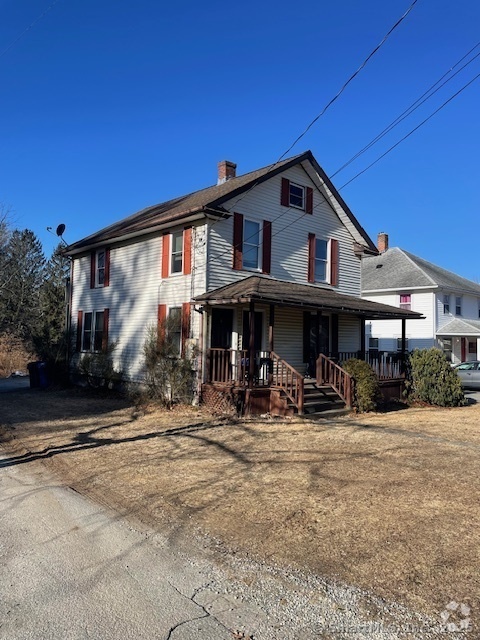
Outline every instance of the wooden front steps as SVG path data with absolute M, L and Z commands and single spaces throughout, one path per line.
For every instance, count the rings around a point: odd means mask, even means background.
M 307 416 L 314 414 L 321 414 L 327 412 L 344 413 L 348 411 L 345 403 L 342 399 L 330 385 L 317 385 L 314 379 L 305 378 L 304 383 L 304 409 L 303 414 Z M 287 403 L 290 414 L 298 414 L 297 408 L 289 400 Z

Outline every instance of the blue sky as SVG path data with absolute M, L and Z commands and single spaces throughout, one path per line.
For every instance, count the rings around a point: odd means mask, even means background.
M 65 238 L 69 244 L 143 207 L 214 184 L 219 159 L 236 161 L 239 175 L 276 161 L 335 94 L 408 7 L 411 0 L 261 1 L 160 3 L 154 0 L 0 0 L 0 201 L 12 208 L 15 226 L 35 231 L 48 256 L 58 241 L 45 228 L 66 224 Z M 468 278 L 480 281 L 480 270 L 476 252 L 479 223 L 480 80 L 476 81 L 401 145 L 340 192 L 373 240 L 381 230 L 390 234 L 390 246 L 398 246 Z M 419 0 L 409 15 L 328 111 L 288 155 L 310 149 L 329 176 L 391 122 L 479 41 L 480 3 L 476 0 Z M 332 179 L 338 189 L 480 72 L 480 57 L 409 118 L 353 164 Z M 35 21 L 33 25 L 14 45 L 9 46 Z

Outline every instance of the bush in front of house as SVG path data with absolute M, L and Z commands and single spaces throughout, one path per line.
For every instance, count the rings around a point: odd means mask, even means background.
M 412 402 L 420 402 L 436 406 L 449 407 L 460 406 L 466 403 L 460 380 L 456 372 L 451 366 L 443 352 L 437 348 L 433 347 L 429 349 L 414 350 L 410 355 L 407 368 L 406 387 L 408 400 Z
M 371 366 L 367 362 L 354 358 L 347 361 L 343 366 L 346 372 L 351 375 L 354 381 L 353 400 L 353 408 L 360 412 L 365 412 L 374 411 L 377 407 L 377 403 L 379 399 L 380 395 L 378 380 Z

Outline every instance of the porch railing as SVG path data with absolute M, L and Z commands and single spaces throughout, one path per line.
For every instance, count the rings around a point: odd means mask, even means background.
M 278 388 L 284 391 L 285 395 L 296 405 L 299 413 L 303 415 L 304 405 L 304 376 L 285 361 L 278 356 L 275 352 L 270 352 L 271 364 L 271 372 L 272 382 L 271 386 Z
M 353 385 L 351 376 L 340 366 L 324 355 L 320 354 L 316 362 L 316 381 L 319 386 L 327 384 L 331 386 L 345 402 L 348 407 L 352 407 L 352 397 Z
M 377 376 L 379 380 L 399 379 L 404 377 L 404 369 L 401 354 L 389 352 L 380 352 L 376 350 L 361 352 L 362 351 L 346 352 L 329 353 L 328 357 L 341 366 L 350 359 L 355 358 L 361 359 L 369 363 Z
M 254 355 L 254 360 L 252 369 L 250 366 L 249 351 L 245 350 L 241 350 L 214 348 L 207 349 L 206 366 L 206 381 L 224 384 L 234 384 L 238 386 L 249 386 L 250 378 L 254 387 L 263 386 L 268 386 L 269 382 L 269 371 L 271 368 L 269 352 L 261 351 L 256 351 Z

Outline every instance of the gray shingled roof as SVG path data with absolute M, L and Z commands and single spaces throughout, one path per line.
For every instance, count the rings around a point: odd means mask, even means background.
M 118 241 L 125 237 L 130 237 L 150 232 L 163 225 L 177 222 L 196 214 L 207 213 L 220 216 L 228 213 L 221 205 L 227 201 L 247 191 L 254 186 L 297 164 L 307 161 L 311 163 L 315 170 L 328 187 L 344 211 L 349 221 L 355 229 L 358 237 L 370 251 L 376 252 L 376 247 L 350 210 L 313 156 L 310 150 L 296 156 L 231 179 L 219 185 L 215 185 L 165 202 L 148 207 L 97 232 L 65 248 L 64 253 L 70 255 L 98 245 Z
M 437 331 L 437 335 L 453 335 L 472 336 L 476 335 L 480 336 L 480 321 L 470 320 L 464 320 L 459 318 L 455 318 Z
M 339 294 L 331 290 L 312 285 L 306 285 L 266 278 L 261 276 L 252 276 L 201 295 L 195 298 L 195 302 L 214 305 L 238 303 L 248 303 L 252 301 L 261 303 L 300 307 L 355 314 L 367 318 L 399 319 L 404 318 L 422 318 L 421 314 L 347 295 Z
M 456 292 L 464 292 L 480 296 L 480 285 L 448 271 L 397 247 L 393 247 L 380 255 L 362 258 L 362 293 L 364 294 L 375 291 L 390 290 L 405 290 L 423 287 L 439 288 Z

